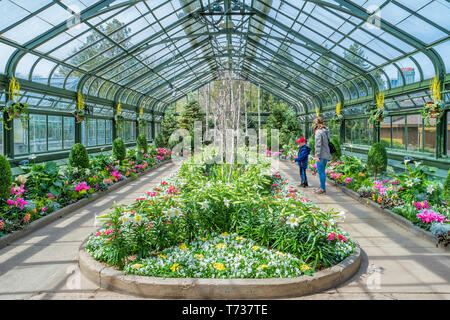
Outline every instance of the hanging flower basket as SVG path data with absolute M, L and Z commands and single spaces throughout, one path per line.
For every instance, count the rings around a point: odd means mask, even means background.
M 343 119 L 344 118 L 342 114 L 335 114 L 331 120 L 333 122 L 337 123 L 341 123 Z
M 426 126 L 428 127 L 432 126 L 430 123 L 430 119 L 436 119 L 436 124 L 440 123 L 440 119 L 444 113 L 443 103 L 440 99 L 435 101 L 426 103 L 421 111 L 421 114 L 425 121 L 426 119 Z
M 369 122 L 375 123 L 379 122 L 377 123 L 383 122 L 385 117 L 384 110 L 382 109 L 378 109 L 371 111 L 371 115 L 369 118 Z
M 75 116 L 77 124 L 78 123 L 79 123 L 85 120 L 86 114 L 87 113 L 83 110 L 77 110 L 75 111 L 74 111 L 73 115 Z
M 8 121 L 10 121 L 14 119 L 19 119 L 22 123 L 23 128 L 27 129 L 28 125 L 29 116 L 28 113 L 28 104 L 26 103 L 22 103 L 10 101 L 6 104 L 6 106 L 2 108 L 2 112 L 7 114 L 8 116 L 7 122 Z M 5 129 L 9 130 L 12 129 L 8 127 L 5 122 Z M 3 121 L 3 117 L 1 117 L 1 121 Z

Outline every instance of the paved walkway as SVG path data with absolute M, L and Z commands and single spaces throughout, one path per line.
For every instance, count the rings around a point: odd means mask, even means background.
M 445 299 L 450 300 L 450 253 L 438 248 L 428 241 L 416 236 L 392 222 L 392 220 L 377 211 L 358 202 L 342 193 L 337 187 L 327 186 L 327 195 L 316 195 L 312 190 L 319 185 L 318 176 L 313 176 L 308 170 L 308 180 L 310 187 L 306 189 L 300 188 L 314 202 L 324 209 L 329 206 L 339 210 L 346 210 L 346 219 L 342 226 L 349 234 L 355 240 L 359 243 L 362 249 L 362 262 L 359 272 L 351 279 L 337 288 L 322 293 L 300 298 L 303 299 Z M 300 184 L 299 178 L 298 167 L 295 163 L 280 161 L 279 168 L 293 185 Z
M 321 293 L 296 299 L 450 299 L 450 254 L 434 247 L 432 243 L 417 237 L 393 223 L 385 216 L 343 194 L 336 187 L 329 187 L 326 195 L 314 195 L 311 187 L 304 192 L 309 198 L 323 208 L 330 206 L 347 212 L 347 218 L 343 225 L 353 239 L 361 244 L 363 257 L 360 270 L 353 278 L 337 288 Z M 0 299 L 138 299 L 135 297 L 102 289 L 80 275 L 76 260 L 78 248 L 88 235 L 97 228 L 94 224 L 95 214 L 105 211 L 115 202 L 128 203 L 142 195 L 179 166 L 179 161 L 166 164 L 118 190 L 56 222 L 55 222 L 0 250 Z M 280 168 L 291 183 L 298 183 L 298 167 L 292 163 L 280 161 Z M 318 187 L 318 179 L 309 173 L 310 186 Z

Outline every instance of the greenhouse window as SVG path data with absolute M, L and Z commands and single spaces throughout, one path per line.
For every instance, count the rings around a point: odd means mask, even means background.
M 98 118 L 90 118 L 82 123 L 81 138 L 83 144 L 88 147 L 100 146 L 112 143 L 112 121 Z
M 4 153 L 3 132 L 3 124 L 0 124 L 0 155 L 3 155 Z
M 123 140 L 125 142 L 135 142 L 136 122 L 134 121 L 125 120 L 123 125 L 123 129 L 120 136 Z

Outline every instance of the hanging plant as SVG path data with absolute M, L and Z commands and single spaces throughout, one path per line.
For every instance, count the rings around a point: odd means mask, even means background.
M 26 129 L 28 128 L 28 121 L 30 118 L 28 114 L 28 104 L 26 103 L 22 103 L 11 101 L 9 101 L 6 105 L 6 106 L 2 108 L 2 112 L 8 114 L 7 122 L 8 122 L 14 119 L 20 119 L 23 128 Z M 4 125 L 5 129 L 10 130 L 11 130 L 11 128 L 7 126 L 6 122 Z
M 85 105 L 83 97 L 81 93 L 82 92 L 78 92 L 77 101 L 77 110 L 74 111 L 73 114 L 75 116 L 77 124 L 82 122 L 86 119 L 86 115 L 87 113 L 85 109 Z
M 147 120 L 143 118 L 143 112 L 144 114 L 143 107 L 141 107 L 140 110 L 139 116 L 137 120 L 138 120 L 138 125 L 140 129 L 141 131 L 141 129 L 145 129 L 147 124 Z
M 426 121 L 426 127 L 434 126 L 430 123 L 430 119 L 436 119 L 436 125 L 440 123 L 441 118 L 444 113 L 444 104 L 441 99 L 440 86 L 440 82 L 437 81 L 437 77 L 435 76 L 430 85 L 430 94 L 432 101 L 426 103 L 421 111 L 421 115 Z
M 123 130 L 124 126 L 124 118 L 121 114 L 121 103 L 119 103 L 117 107 L 115 116 L 114 117 L 116 128 L 117 132 L 121 132 Z
M 369 111 L 370 116 L 368 120 L 373 123 L 378 123 L 383 122 L 386 115 L 384 111 L 384 99 L 385 95 L 384 92 L 379 92 L 376 94 L 377 108 L 378 109 Z
M 6 122 L 12 121 L 14 119 L 20 119 L 23 128 L 26 129 L 28 128 L 28 122 L 29 118 L 28 109 L 28 104 L 19 102 L 20 89 L 20 85 L 18 81 L 13 77 L 11 81 L 10 81 L 8 93 L 10 100 L 6 104 L 1 110 L 2 113 L 6 113 L 8 116 Z M 10 130 L 13 128 L 8 127 L 5 122 L 4 126 L 6 130 Z M 4 120 L 3 117 L 0 117 L 2 122 Z
M 341 111 L 341 102 L 339 102 L 336 106 L 336 112 L 335 114 L 331 120 L 331 122 L 336 123 L 341 123 L 341 122 L 343 119 L 344 118 L 340 111 Z

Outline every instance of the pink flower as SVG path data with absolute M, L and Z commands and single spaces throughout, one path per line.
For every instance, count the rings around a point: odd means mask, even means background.
M 424 210 L 417 214 L 417 218 L 419 218 L 421 219 L 423 223 L 430 223 L 434 221 L 436 221 L 440 223 L 444 221 L 445 217 L 442 215 L 438 214 L 432 210 L 428 210 L 424 209 Z
M 89 189 L 90 191 L 90 187 L 89 187 L 86 182 L 81 182 L 76 186 L 75 191 L 78 193 L 84 190 L 88 191 Z
M 347 239 L 343 236 L 340 234 L 338 235 L 338 239 L 344 242 L 347 242 Z
M 346 177 L 345 179 L 345 183 L 348 184 L 354 179 L 350 177 Z
M 49 209 L 47 207 L 43 207 L 41 210 L 42 213 L 46 211 L 47 210 Z
M 336 234 L 333 232 L 331 233 L 330 233 L 327 239 L 329 241 L 333 241 L 335 238 Z
M 122 176 L 122 174 L 120 174 L 117 170 L 115 171 L 114 171 L 110 174 L 113 176 L 117 179 L 119 180 Z

